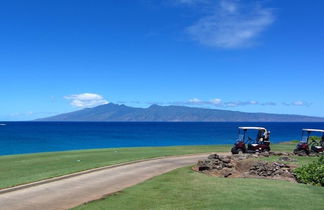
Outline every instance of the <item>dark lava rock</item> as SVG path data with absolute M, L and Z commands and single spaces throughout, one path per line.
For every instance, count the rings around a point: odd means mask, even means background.
M 291 153 L 270 153 L 252 154 L 238 154 L 230 156 L 226 156 L 214 154 L 208 156 L 208 158 L 204 160 L 199 160 L 196 168 L 200 171 L 207 174 L 214 175 L 222 177 L 258 177 L 274 179 L 295 180 L 293 175 L 290 166 L 285 164 L 281 162 L 268 162 L 257 160 L 254 158 L 262 157 L 266 157 L 272 155 L 283 156 L 279 158 L 282 161 L 296 161 L 292 158 L 288 157 Z
M 291 162 L 295 162 L 298 160 L 288 157 L 289 156 L 284 156 L 282 157 L 281 158 L 280 156 L 279 161 Z
M 270 155 L 270 153 L 266 151 L 267 152 L 259 153 L 258 156 L 261 157 L 269 157 Z
M 257 158 L 258 156 L 259 155 L 251 154 L 233 154 L 231 159 L 239 161 L 239 160 L 243 160 L 253 158 Z
M 299 150 L 301 151 L 295 151 L 295 155 L 298 156 L 308 156 L 308 154 L 303 150 Z
M 273 151 L 269 152 L 269 155 L 272 156 L 293 156 L 294 154 L 293 153 L 281 152 L 271 152 Z
M 219 157 L 219 161 L 220 160 L 224 163 L 230 163 L 231 161 L 232 160 L 227 157 Z
M 210 167 L 209 162 L 208 162 L 205 160 L 199 160 L 197 164 L 198 169 L 199 171 L 210 170 Z
M 290 166 L 286 165 L 286 164 L 274 162 L 272 163 L 259 161 L 259 162 L 254 163 L 250 169 L 249 170 L 249 174 L 254 175 L 266 177 L 272 177 L 276 175 L 280 175 L 280 176 L 284 175 L 290 177 L 292 177 L 293 176 L 291 172 Z
M 213 159 L 207 159 L 205 160 L 199 160 L 197 164 L 198 170 L 200 171 L 216 169 L 219 170 L 223 168 L 223 163 L 220 161 L 216 159 L 217 160 Z
M 197 166 L 199 171 L 210 170 L 216 169 L 217 170 L 221 170 L 224 168 L 233 168 L 234 166 L 231 162 L 231 157 L 227 156 L 220 156 L 216 154 L 213 154 L 208 156 L 208 159 L 198 161 Z
M 208 156 L 208 159 L 219 159 L 219 155 L 215 154 L 212 154 Z
M 233 168 L 234 166 L 234 164 L 230 163 L 226 163 L 228 164 L 224 164 L 224 167 L 229 168 Z

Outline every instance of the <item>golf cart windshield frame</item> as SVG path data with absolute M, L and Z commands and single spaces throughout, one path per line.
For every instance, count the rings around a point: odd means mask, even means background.
M 302 132 L 302 137 L 300 141 L 302 143 L 308 143 L 311 136 L 316 136 L 321 137 L 321 141 L 322 140 L 324 139 L 324 130 L 314 129 L 303 129 Z M 315 135 L 310 135 L 314 133 L 315 133 Z M 322 135 L 317 135 L 320 133 Z
M 246 139 L 250 137 L 247 135 L 248 131 L 249 130 L 257 130 L 258 132 L 263 131 L 263 132 L 267 132 L 268 131 L 264 128 L 260 127 L 239 127 L 238 132 L 238 137 L 236 141 L 236 143 L 241 142 L 245 143 L 249 141 L 250 141 L 250 139 Z M 250 142 L 252 143 L 256 143 L 258 140 L 258 133 L 255 138 L 251 140 L 254 142 Z

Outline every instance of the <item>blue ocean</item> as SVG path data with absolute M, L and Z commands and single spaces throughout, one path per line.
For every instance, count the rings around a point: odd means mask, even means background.
M 198 123 L 166 122 L 142 123 L 138 122 L 134 123 L 122 122 L 0 122 L 0 155 L 44 152 L 101 148 L 132 147 L 159 146 L 194 145 L 232 144 L 237 136 L 237 127 L 242 126 L 258 126 L 265 127 L 271 131 L 271 142 L 279 142 L 300 139 L 301 131 L 302 128 L 315 128 L 324 129 L 324 123 L 256 123 L 232 122 Z

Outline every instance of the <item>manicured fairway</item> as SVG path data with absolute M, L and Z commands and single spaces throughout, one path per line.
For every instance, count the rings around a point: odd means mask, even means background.
M 297 160 L 295 163 L 295 161 L 291 162 L 292 161 L 288 162 L 282 161 L 281 162 L 292 165 L 300 166 L 305 165 L 317 159 L 319 157 L 301 156 L 291 156 L 290 158 Z M 264 157 L 259 159 L 267 161 L 271 162 L 275 161 L 279 161 L 280 157 L 276 156 L 273 156 L 269 157 Z
M 280 152 L 293 152 L 294 147 L 295 149 L 296 144 L 272 144 L 271 147 L 271 151 Z
M 111 209 L 115 210 L 122 209 L 142 210 L 149 209 L 161 209 L 165 210 L 182 209 L 190 210 L 203 209 L 301 209 L 323 209 L 324 187 L 319 187 L 274 180 L 239 178 L 222 178 L 212 177 L 192 171 L 189 166 L 185 168 L 178 169 L 135 186 L 101 200 L 96 201 L 77 207 L 76 210 L 98 210 Z
M 0 177 L 0 188 L 3 188 L 41 180 L 49 178 L 68 174 L 94 168 L 131 161 L 164 156 L 177 155 L 212 152 L 229 152 L 232 145 L 209 145 L 207 146 L 185 146 L 163 147 L 152 147 L 130 148 L 101 149 L 91 150 L 84 150 L 60 152 L 43 153 L 19 155 L 0 156 L 0 166 L 1 170 Z M 271 148 L 275 151 L 289 152 L 293 150 L 294 145 L 286 144 L 273 144 Z
M 199 153 L 212 152 L 225 152 L 230 151 L 230 146 L 216 145 L 218 146 L 186 146 L 164 147 L 153 147 L 131 148 L 104 149 L 72 151 L 64 152 L 44 153 L 21 155 L 0 156 L 0 188 L 2 188 L 35 181 L 57 176 L 64 175 L 88 169 L 136 160 L 173 155 L 178 155 Z

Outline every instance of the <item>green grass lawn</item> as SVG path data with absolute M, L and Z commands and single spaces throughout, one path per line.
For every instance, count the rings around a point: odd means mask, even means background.
M 168 173 L 157 177 L 132 187 L 101 200 L 96 201 L 80 206 L 74 209 L 81 210 L 101 210 L 112 209 L 114 210 L 125 209 L 139 210 L 152 209 L 170 210 L 177 209 L 195 210 L 206 209 L 299 209 L 303 210 L 308 209 L 323 209 L 324 187 L 319 187 L 274 180 L 243 178 L 223 178 L 211 177 L 204 174 L 192 171 L 189 166 Z
M 291 156 L 290 158 L 298 160 L 296 162 L 292 162 L 280 161 L 280 162 L 288 164 L 300 166 L 305 165 L 311 162 L 316 160 L 317 158 L 318 160 L 318 157 L 296 156 Z M 264 157 L 259 159 L 267 161 L 272 162 L 276 161 L 279 162 L 279 158 L 281 157 L 276 156 L 273 156 L 269 157 Z
M 270 145 L 271 147 L 271 151 L 280 152 L 293 152 L 294 148 L 295 150 L 296 144 L 272 144 Z
M 281 152 L 293 152 L 294 148 L 295 150 L 296 144 L 300 141 L 294 140 L 293 141 L 285 142 L 279 144 L 275 144 L 271 145 L 271 147 L 272 151 Z M 299 166 L 301 166 L 309 163 L 315 160 L 317 158 L 315 157 L 310 157 L 296 156 L 292 156 L 290 157 L 297 160 L 297 162 L 284 162 L 282 163 L 293 164 Z M 270 161 L 278 161 L 280 157 L 276 156 L 273 156 L 265 158 L 260 158 L 261 160 Z
M 45 153 L 18 155 L 0 156 L 0 188 L 3 188 L 30 182 L 37 181 L 49 178 L 68 174 L 89 169 L 131 161 L 150 158 L 174 155 L 192 154 L 196 153 L 215 152 L 226 152 L 230 151 L 230 145 L 224 146 L 219 145 L 215 146 L 186 146 L 164 147 L 153 147 L 131 148 L 103 149 L 73 151 L 61 152 Z

